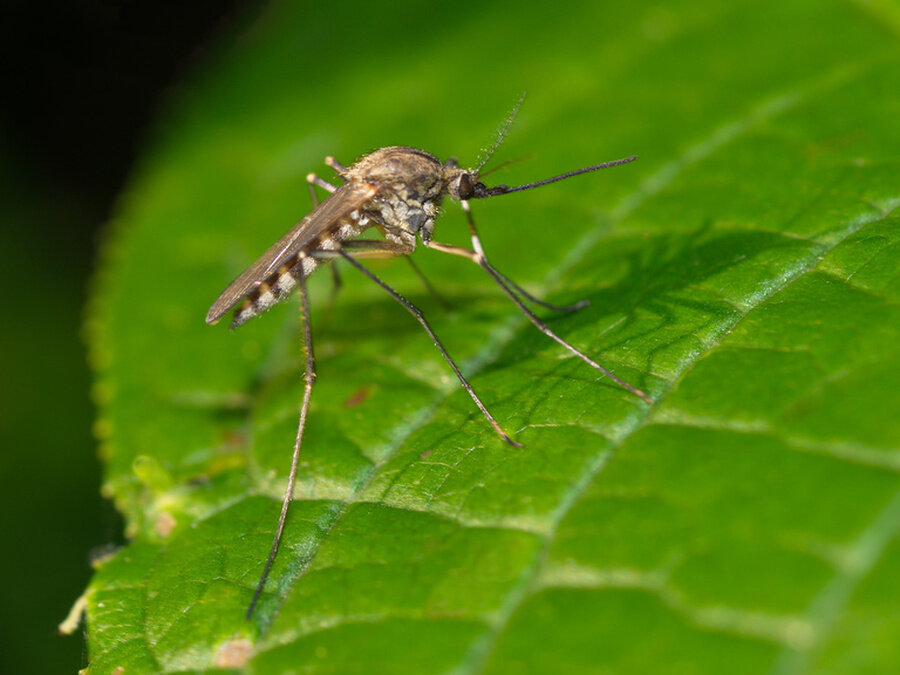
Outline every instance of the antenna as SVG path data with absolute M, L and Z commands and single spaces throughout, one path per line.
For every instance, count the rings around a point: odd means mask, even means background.
M 478 165 L 473 173 L 477 176 L 483 167 L 491 157 L 503 141 L 508 130 L 516 117 L 520 107 L 528 92 L 523 92 L 510 114 L 505 121 L 499 132 L 496 140 L 482 160 Z
M 633 162 L 638 159 L 637 155 L 625 158 L 599 164 L 572 171 L 553 177 L 539 181 L 512 187 L 501 185 L 489 188 L 480 184 L 475 184 L 474 194 L 469 198 L 485 198 L 534 188 L 566 179 L 578 175 Z

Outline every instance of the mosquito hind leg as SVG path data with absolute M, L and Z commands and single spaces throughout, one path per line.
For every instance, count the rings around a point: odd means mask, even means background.
M 246 613 L 246 620 L 250 620 L 256 605 L 262 593 L 278 551 L 289 507 L 293 497 L 293 491 L 299 463 L 299 459 L 313 385 L 316 377 L 308 296 L 305 277 L 301 274 L 298 280 L 298 292 L 300 296 L 301 314 L 303 322 L 303 343 L 305 355 L 304 392 L 300 408 L 300 413 L 291 462 L 287 486 L 284 493 L 278 524 L 264 569 Z

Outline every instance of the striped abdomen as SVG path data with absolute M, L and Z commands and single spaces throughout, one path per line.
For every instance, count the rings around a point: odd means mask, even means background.
M 269 309 L 287 296 L 297 284 L 301 274 L 307 278 L 320 266 L 323 260 L 315 256 L 315 251 L 327 251 L 340 249 L 341 243 L 359 235 L 369 224 L 369 218 L 354 211 L 351 215 L 336 223 L 287 262 L 282 265 L 252 290 L 235 310 L 231 328 L 236 328 Z

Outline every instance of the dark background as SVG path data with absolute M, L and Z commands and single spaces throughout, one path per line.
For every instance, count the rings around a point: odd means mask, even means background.
M 144 142 L 150 138 L 170 85 L 200 62 L 217 37 L 244 24 L 252 3 L 236 0 L 225 2 L 110 2 L 73 0 L 54 2 L 3 2 L 0 17 L 0 48 L 4 82 L 0 116 L 0 217 L 2 224 L 2 279 L 5 290 L 0 357 L 0 519 L 4 552 L 0 559 L 0 673 L 74 673 L 86 663 L 82 635 L 58 637 L 57 626 L 90 579 L 90 550 L 121 541 L 121 523 L 112 506 L 99 497 L 101 477 L 91 430 L 90 377 L 80 333 L 88 284 L 101 232 Z M 40 491 L 32 490 L 34 472 L 39 472 Z

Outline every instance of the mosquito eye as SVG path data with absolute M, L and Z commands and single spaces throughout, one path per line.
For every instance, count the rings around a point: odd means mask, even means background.
M 460 177 L 458 187 L 459 198 L 463 200 L 468 199 L 473 195 L 473 185 L 472 178 L 469 174 L 463 173 Z

